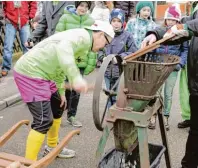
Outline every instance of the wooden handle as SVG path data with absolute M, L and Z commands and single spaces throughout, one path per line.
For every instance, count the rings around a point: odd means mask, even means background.
M 5 134 L 0 137 L 0 147 L 4 145 L 12 136 L 18 129 L 19 128 L 23 125 L 25 124 L 28 125 L 29 124 L 29 120 L 22 120 L 17 123 L 5 133 Z
M 171 35 L 169 36 L 168 36 L 150 45 L 149 45 L 142 49 L 140 49 L 134 53 L 129 55 L 124 58 L 124 60 L 130 61 L 131 60 L 136 59 L 141 56 L 161 46 L 159 45 L 170 39 L 174 37 L 176 35 Z
M 21 166 L 20 162 L 14 162 L 12 163 L 8 166 L 5 168 L 20 168 Z

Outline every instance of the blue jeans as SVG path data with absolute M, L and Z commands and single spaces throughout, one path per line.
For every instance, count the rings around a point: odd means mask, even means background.
M 3 57 L 2 70 L 7 71 L 9 71 L 11 68 L 12 61 L 13 47 L 16 35 L 17 30 L 12 24 L 8 23 L 5 28 L 4 46 L 3 51 Z M 30 28 L 28 24 L 26 24 L 19 30 L 19 34 L 22 48 L 23 52 L 23 54 L 27 52 L 28 50 L 25 46 L 25 42 L 27 42 L 27 40 L 30 35 Z
M 179 71 L 173 71 L 169 76 L 165 82 L 164 87 L 164 116 L 169 116 L 169 115 L 171 108 L 172 104 L 172 100 L 173 90 L 176 83 L 178 72 Z
M 118 79 L 119 78 L 112 78 L 104 77 L 106 85 L 107 90 L 110 90 L 114 85 Z M 116 101 L 116 96 L 112 96 L 112 99 L 109 99 L 108 103 L 107 108 L 110 108 Z M 117 87 L 113 90 L 116 91 L 117 91 Z

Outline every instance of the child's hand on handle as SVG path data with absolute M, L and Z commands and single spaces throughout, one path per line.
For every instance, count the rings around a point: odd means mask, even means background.
M 145 38 L 144 39 L 141 44 L 141 49 L 146 47 L 146 46 L 151 44 L 157 41 L 157 39 L 155 35 L 156 34 L 151 34 L 149 35 Z

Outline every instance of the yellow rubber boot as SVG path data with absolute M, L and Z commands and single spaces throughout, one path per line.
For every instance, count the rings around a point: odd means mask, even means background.
M 47 133 L 47 145 L 52 148 L 56 147 L 58 142 L 59 132 L 61 122 L 61 118 L 57 119 L 55 119 L 54 118 L 53 123 L 51 127 Z
M 32 129 L 31 130 L 29 133 L 26 144 L 26 151 L 25 158 L 32 160 L 35 160 L 33 161 L 37 160 L 37 157 L 41 147 L 43 143 L 45 138 L 45 134 L 43 134 L 39 132 Z

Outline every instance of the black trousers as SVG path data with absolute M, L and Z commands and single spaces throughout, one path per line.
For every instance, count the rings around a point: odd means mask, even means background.
M 73 90 L 67 90 L 65 91 L 65 95 L 67 102 L 67 107 L 68 111 L 67 114 L 67 118 L 71 117 L 75 117 L 77 112 L 77 108 L 79 103 L 80 95 L 81 94 Z M 82 76 L 84 72 L 84 69 L 79 69 L 81 74 Z
M 31 128 L 41 133 L 46 134 L 52 125 L 53 123 L 53 119 L 56 119 L 61 118 L 64 110 L 64 105 L 61 109 L 61 106 L 60 108 L 61 100 L 60 96 L 58 92 L 55 92 L 53 95 L 52 93 L 51 100 L 49 101 L 31 102 L 27 103 L 29 109 L 33 117 L 33 121 L 31 125 Z
M 186 150 L 184 158 L 182 160 L 182 168 L 197 168 L 198 166 L 198 95 L 190 95 L 189 102 L 191 110 L 190 127 L 190 129 L 186 145 Z

